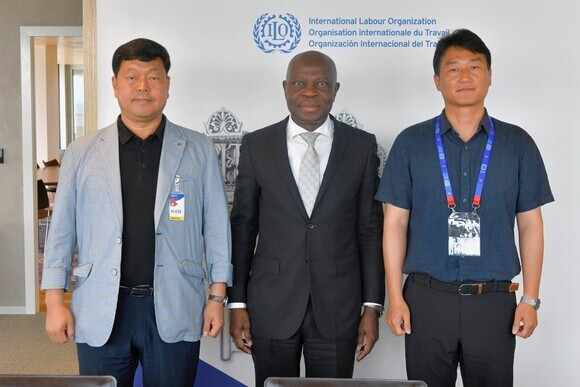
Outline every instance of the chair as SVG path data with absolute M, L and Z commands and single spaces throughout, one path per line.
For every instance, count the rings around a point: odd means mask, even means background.
M 349 386 L 358 387 L 427 387 L 426 383 L 422 381 L 406 380 L 378 379 L 357 378 L 349 379 L 325 378 L 300 378 L 278 377 L 269 377 L 265 382 L 265 387 L 345 387 Z
M 44 167 L 60 167 L 60 164 L 58 160 L 56 159 L 52 159 L 48 161 L 45 161 L 43 160 Z M 57 189 L 57 186 L 55 185 L 46 185 L 46 188 L 48 192 L 55 193 Z M 37 166 L 38 168 L 38 163 Z
M 56 159 L 52 159 L 48 161 L 44 161 L 43 159 L 43 163 L 45 167 L 54 166 L 60 166 L 60 164 L 58 160 Z
M 45 232 L 43 250 L 46 243 L 47 237 L 51 219 L 51 210 L 50 203 L 47 190 L 45 185 L 42 179 L 37 180 L 37 204 L 39 224 L 45 227 Z
M 115 378 L 111 376 L 89 376 L 67 375 L 0 375 L 0 386 L 48 386 L 71 387 L 116 387 L 117 383 Z

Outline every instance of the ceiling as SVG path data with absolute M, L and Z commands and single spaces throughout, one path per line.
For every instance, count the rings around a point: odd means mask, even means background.
M 57 46 L 57 56 L 58 64 L 82 65 L 84 61 L 83 58 L 83 42 L 82 37 L 34 37 L 34 45 Z

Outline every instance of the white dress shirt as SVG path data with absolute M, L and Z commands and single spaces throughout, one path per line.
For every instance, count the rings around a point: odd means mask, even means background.
M 299 126 L 290 118 L 288 121 L 286 134 L 287 140 L 288 155 L 292 172 L 297 185 L 299 180 L 299 172 L 302 159 L 308 147 L 307 143 L 300 135 L 309 131 Z M 318 128 L 314 132 L 321 134 L 317 138 L 314 144 L 314 148 L 318 155 L 320 163 L 320 182 L 322 182 L 323 178 L 328 162 L 332 146 L 334 131 L 334 123 L 328 116 L 326 121 Z

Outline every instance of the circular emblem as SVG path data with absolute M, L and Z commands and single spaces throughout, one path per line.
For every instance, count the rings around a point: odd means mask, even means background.
M 289 53 L 295 49 L 300 41 L 301 37 L 301 28 L 299 22 L 293 15 L 288 13 L 284 14 L 275 14 L 263 13 L 257 20 L 253 28 L 253 35 L 254 41 L 260 50 L 266 53 L 275 53 L 273 52 Z

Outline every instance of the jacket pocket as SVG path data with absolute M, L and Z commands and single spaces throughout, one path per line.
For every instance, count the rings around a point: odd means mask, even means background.
M 93 264 L 92 262 L 88 262 L 80 265 L 72 269 L 72 275 L 73 275 L 77 277 L 88 277 L 91 271 Z
M 260 255 L 256 255 L 252 262 L 252 271 L 255 270 L 273 274 L 280 274 L 280 263 L 279 259 Z
M 204 269 L 202 265 L 201 264 L 194 261 L 186 260 L 182 260 L 181 264 L 185 273 L 185 274 L 203 279 L 207 278 L 206 277 L 206 274 Z

